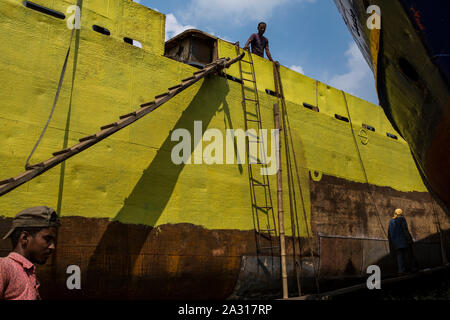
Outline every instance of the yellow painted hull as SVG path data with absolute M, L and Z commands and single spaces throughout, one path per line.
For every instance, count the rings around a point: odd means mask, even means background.
M 254 230 L 247 165 L 175 165 L 171 160 L 172 149 L 178 142 L 172 141 L 171 134 L 177 129 L 194 130 L 194 121 L 202 121 L 203 131 L 210 129 L 245 129 L 241 85 L 217 75 L 203 80 L 179 95 L 144 119 L 0 198 L 1 229 L 7 229 L 11 217 L 25 207 L 44 205 L 55 207 L 63 219 L 59 247 L 51 263 L 42 269 L 43 284 L 48 297 L 209 298 L 241 297 L 264 291 L 261 287 L 246 286 L 243 262 L 255 256 Z M 439 254 L 423 260 L 424 266 L 440 263 L 441 242 L 427 241 L 438 232 L 436 221 L 428 219 L 433 209 L 439 219 L 441 230 L 448 230 L 450 222 L 438 205 L 434 205 L 423 184 L 407 144 L 395 131 L 379 107 L 283 67 L 281 73 L 299 172 L 303 204 L 298 203 L 300 236 L 303 240 L 302 254 L 306 261 L 311 253 L 319 276 L 323 278 L 365 275 L 364 262 L 377 262 L 387 257 L 385 229 L 394 209 L 403 206 L 415 238 Z M 101 126 L 111 123 L 191 75 L 197 69 L 164 56 L 164 15 L 129 1 L 84 0 L 82 4 L 82 28 L 76 31 L 61 95 L 49 128 L 33 158 L 33 163 L 47 159 L 54 152 L 76 144 L 80 138 L 98 131 Z M 71 33 L 65 21 L 27 8 L 18 0 L 8 0 L 0 2 L 0 79 L 3 86 L 0 92 L 0 168 L 1 179 L 15 176 L 23 171 L 25 161 L 48 118 Z M 255 69 L 260 98 L 263 127 L 273 130 L 273 105 L 278 100 L 264 90 L 275 91 L 272 63 L 254 55 Z M 65 267 L 79 264 L 84 275 L 82 292 L 69 291 L 65 286 Z M 235 45 L 217 39 L 218 57 L 236 57 Z M 350 242 L 343 242 L 334 265 L 329 259 L 333 246 L 333 236 L 349 237 Z M 71 3 L 64 1 L 51 3 L 35 0 L 39 4 L 63 13 Z M 374 254 L 353 244 L 374 241 Z M 288 236 L 292 236 L 291 213 L 287 212 L 284 221 Z M 92 25 L 98 25 L 111 31 L 109 37 L 94 31 Z M 142 42 L 142 49 L 124 42 L 124 36 Z M 276 199 L 276 176 L 270 176 L 272 198 Z M 226 72 L 237 78 L 239 72 L 235 64 Z M 223 278 L 216 288 L 210 288 L 211 279 Z M 319 113 L 304 107 L 303 103 L 318 106 Z M 346 260 L 353 261 L 356 267 L 345 270 Z M 4 254 L 8 251 L 8 243 L 3 241 L 1 247 Z M 351 123 L 339 120 L 335 115 L 351 119 Z M 375 128 L 375 132 L 365 129 L 362 124 Z M 388 138 L 387 134 L 397 135 L 397 139 Z M 269 278 L 278 278 L 275 270 Z M 289 204 L 289 197 L 285 193 L 284 201 Z

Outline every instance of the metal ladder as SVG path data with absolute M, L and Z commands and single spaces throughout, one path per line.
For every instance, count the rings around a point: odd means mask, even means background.
M 258 91 L 253 60 L 251 53 L 247 51 L 248 60 L 240 59 L 239 64 L 240 79 L 242 90 L 242 101 L 245 123 L 245 131 L 253 129 L 256 131 L 256 136 L 250 135 L 246 140 L 246 148 L 250 190 L 252 205 L 252 211 L 255 228 L 257 255 L 266 255 L 270 252 L 273 257 L 276 250 L 280 248 L 275 219 L 269 177 L 266 175 L 261 174 L 261 170 L 267 173 L 267 166 L 266 159 L 259 159 L 262 154 L 265 158 L 265 142 L 261 137 L 262 124 Z M 256 144 L 262 152 L 255 157 L 250 154 L 250 144 Z M 235 45 L 237 54 L 241 54 L 241 50 L 238 41 Z M 263 246 L 264 239 L 269 242 L 269 246 Z M 255 150 L 254 145 L 251 150 Z M 250 83 L 250 86 L 245 85 Z

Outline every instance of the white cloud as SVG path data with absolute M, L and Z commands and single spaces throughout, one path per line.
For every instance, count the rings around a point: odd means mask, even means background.
M 273 12 L 276 8 L 286 4 L 297 2 L 308 2 L 313 3 L 317 0 L 226 0 L 191 0 L 188 10 L 184 12 L 186 18 L 192 21 L 200 20 L 218 21 L 222 21 L 226 20 L 229 23 L 236 23 L 240 24 L 245 21 L 255 21 L 264 20 L 270 18 Z
M 288 68 L 299 73 L 304 74 L 304 70 L 303 70 L 302 66 L 297 65 L 293 65 Z
M 195 27 L 190 25 L 182 25 L 172 13 L 170 13 L 166 15 L 166 36 L 165 34 L 166 40 L 167 40 L 181 33 L 186 30 L 191 29 L 195 29 Z
M 355 42 L 351 42 L 348 49 L 345 53 L 347 60 L 348 71 L 346 73 L 332 76 L 330 80 L 327 81 L 331 86 L 370 101 L 376 103 L 377 99 L 374 93 L 375 83 L 373 74 L 371 70 Z

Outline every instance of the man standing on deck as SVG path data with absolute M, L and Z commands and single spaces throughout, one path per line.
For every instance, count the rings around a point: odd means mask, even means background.
M 55 211 L 48 207 L 36 207 L 26 209 L 17 214 L 13 220 L 12 227 L 8 233 L 2 239 L 10 238 L 13 250 L 6 258 L 0 258 L 0 300 L 41 300 L 38 290 L 39 284 L 36 275 L 36 266 L 33 264 L 45 264 L 50 255 L 54 252 L 56 245 L 56 235 L 57 229 L 60 225 L 59 219 Z
M 417 263 L 414 257 L 412 245 L 413 245 L 413 239 L 408 229 L 408 226 L 406 220 L 403 216 L 403 212 L 402 209 L 396 209 L 394 215 L 389 224 L 388 235 L 390 250 L 392 254 L 394 251 L 397 258 L 398 272 L 399 274 L 403 274 L 407 271 L 414 272 L 418 271 Z
M 252 48 L 252 53 L 262 57 L 264 57 L 264 49 L 267 55 L 267 56 L 270 61 L 273 61 L 269 49 L 269 42 L 267 38 L 263 36 L 266 30 L 267 26 L 265 22 L 260 22 L 258 25 L 258 34 L 252 34 L 245 45 L 244 50 L 248 50 L 249 48 L 250 43 Z

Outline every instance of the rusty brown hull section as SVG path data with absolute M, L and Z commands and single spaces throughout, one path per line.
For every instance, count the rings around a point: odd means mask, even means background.
M 129 225 L 102 219 L 78 217 L 63 217 L 58 236 L 58 246 L 55 254 L 46 265 L 39 267 L 39 276 L 42 284 L 41 293 L 45 298 L 64 299 L 215 299 L 274 296 L 281 292 L 279 261 L 279 252 L 268 253 L 263 257 L 256 257 L 255 231 L 223 230 L 209 230 L 189 224 L 162 225 L 156 228 L 140 225 Z M 300 238 L 302 265 L 302 281 L 308 291 L 314 291 L 314 266 L 322 284 L 331 279 L 359 278 L 365 275 L 366 266 L 379 263 L 385 275 L 394 272 L 393 264 L 384 235 L 393 209 L 400 206 L 404 209 L 412 233 L 416 241 L 416 251 L 421 267 L 429 267 L 442 264 L 441 239 L 445 250 L 449 251 L 448 221 L 444 212 L 434 204 L 427 193 L 402 193 L 389 188 L 372 186 L 351 182 L 335 177 L 323 176 L 320 182 L 311 181 L 311 201 L 313 238 Z M 65 272 L 70 264 L 81 267 L 81 290 L 68 290 L 66 284 L 69 275 Z M 292 256 L 292 238 L 287 238 L 288 268 L 290 286 L 295 289 L 294 266 Z M 439 236 L 436 220 L 430 219 L 430 210 L 437 213 L 444 238 Z M 0 219 L 0 232 L 6 232 L 12 219 Z M 1 256 L 9 252 L 9 241 L 1 241 Z
M 414 251 L 419 264 L 423 268 L 441 265 L 445 259 L 446 252 L 450 252 L 450 220 L 443 209 L 425 192 L 401 192 L 388 187 L 383 187 L 353 182 L 335 177 L 324 175 L 319 182 L 311 180 L 311 203 L 312 221 L 311 225 L 315 238 L 315 245 L 318 249 L 320 258 L 319 274 L 321 278 L 331 278 L 364 276 L 369 265 L 376 264 L 380 266 L 385 275 L 395 273 L 395 262 L 389 254 L 389 245 L 387 240 L 388 224 L 396 208 L 402 208 L 408 223 L 410 232 L 415 240 Z

